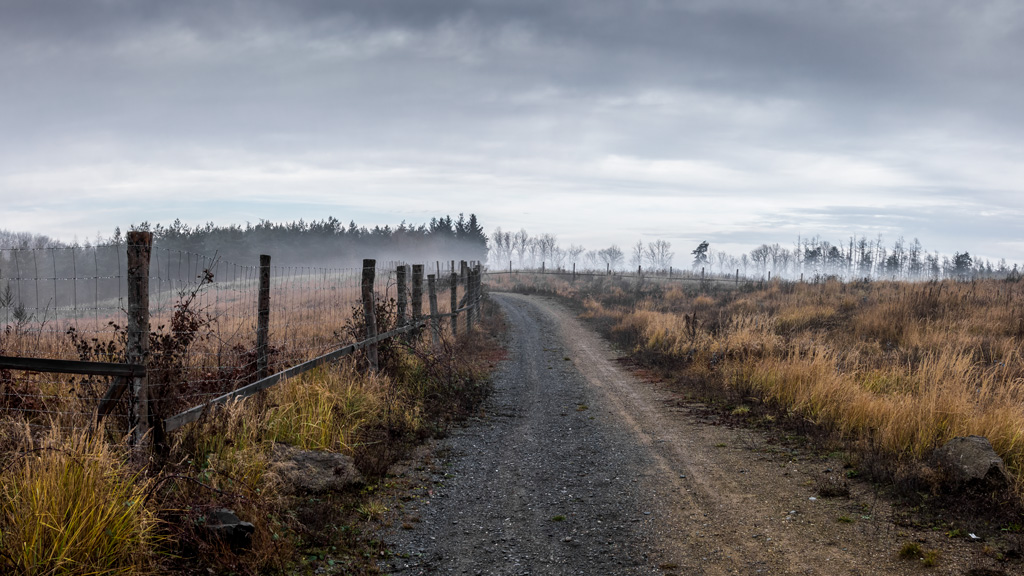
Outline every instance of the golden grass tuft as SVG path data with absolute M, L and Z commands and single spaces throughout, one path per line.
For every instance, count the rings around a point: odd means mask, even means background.
M 154 572 L 152 553 L 159 542 L 157 520 L 147 504 L 151 481 L 129 465 L 126 454 L 100 439 L 84 434 L 66 434 L 54 428 L 0 473 L 2 558 L 8 572 L 31 575 L 56 574 L 141 574 Z

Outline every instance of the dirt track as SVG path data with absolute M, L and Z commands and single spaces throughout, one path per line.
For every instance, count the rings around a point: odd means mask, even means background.
M 436 448 L 445 455 L 443 466 L 408 472 L 418 495 L 397 509 L 392 529 L 384 535 L 394 556 L 381 566 L 386 574 L 920 574 L 965 574 L 964 566 L 1001 568 L 975 545 L 934 532 L 917 533 L 893 526 L 889 507 L 865 485 L 853 483 L 851 498 L 819 498 L 817 479 L 841 468 L 841 463 L 768 444 L 759 432 L 720 425 L 708 410 L 656 385 L 640 381 L 613 361 L 619 355 L 563 308 L 547 298 L 494 294 L 510 321 L 509 354 L 494 376 L 495 390 L 484 417 L 458 430 Z M 940 552 L 938 566 L 925 570 L 918 561 L 896 558 L 900 546 L 911 539 Z

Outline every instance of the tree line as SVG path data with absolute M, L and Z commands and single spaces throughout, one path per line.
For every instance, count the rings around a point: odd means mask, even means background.
M 359 226 L 352 220 L 346 225 L 333 216 L 320 220 L 283 222 L 279 223 L 266 220 L 253 224 L 221 226 L 210 222 L 192 227 L 178 219 L 167 225 L 145 221 L 132 225 L 130 229 L 152 232 L 156 248 L 182 251 L 210 256 L 216 255 L 223 260 L 245 265 L 257 263 L 259 254 L 271 254 L 275 265 L 348 267 L 358 265 L 363 258 L 375 258 L 379 261 L 431 261 L 439 258 L 483 261 L 487 255 L 488 238 L 475 214 L 459 215 L 456 219 L 448 215 L 431 219 L 429 223 L 412 225 L 402 222 L 396 226 Z M 123 244 L 126 237 L 118 226 L 110 237 L 98 237 L 93 241 L 65 243 L 41 234 L 0 230 L 0 249 L 79 248 L 83 250 Z
M 737 256 L 721 250 L 713 250 L 709 242 L 703 241 L 691 251 L 685 263 L 674 268 L 729 276 L 738 272 L 745 277 L 835 277 L 848 280 L 861 278 L 874 279 L 916 280 L 1019 277 L 1022 271 L 1017 264 L 1009 265 L 1004 258 L 996 262 L 971 256 L 968 251 L 957 252 L 950 256 L 926 250 L 917 238 L 907 242 L 902 236 L 889 246 L 881 237 L 851 236 L 846 242 L 834 244 L 818 236 L 797 238 L 793 245 L 763 244 Z M 578 245 L 560 246 L 555 235 L 547 233 L 532 236 L 524 229 L 512 233 L 498 228 L 491 235 L 489 261 L 493 267 L 502 268 L 512 262 L 523 268 L 567 269 L 574 266 L 581 270 L 622 270 L 627 263 L 634 268 L 664 272 L 673 269 L 675 253 L 670 242 L 660 239 L 648 242 L 639 241 L 626 253 L 616 245 L 594 250 Z

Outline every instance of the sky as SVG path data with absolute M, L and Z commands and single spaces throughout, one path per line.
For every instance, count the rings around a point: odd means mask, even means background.
M 594 249 L 662 239 L 672 242 L 678 261 L 702 240 L 737 255 L 765 242 L 792 246 L 798 236 L 815 236 L 841 244 L 853 236 L 919 239 L 928 250 L 1024 262 L 1024 3 L 1017 0 L 477 0 L 174 0 L 0 0 L 0 228 L 41 233 L 67 241 L 90 239 L 142 221 L 233 224 L 334 217 L 367 226 L 425 222 L 435 216 L 476 213 L 487 231 L 524 229 Z

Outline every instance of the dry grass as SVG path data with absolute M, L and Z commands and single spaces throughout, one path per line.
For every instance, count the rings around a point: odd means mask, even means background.
M 633 349 L 641 360 L 683 371 L 690 381 L 703 381 L 740 396 L 756 395 L 782 410 L 830 430 L 845 439 L 870 449 L 897 463 L 921 462 L 936 448 L 953 437 L 974 434 L 987 437 L 1006 463 L 1024 505 L 1024 284 L 1002 281 L 915 283 L 874 282 L 845 284 L 833 281 L 814 284 L 771 282 L 760 288 L 703 291 L 691 285 L 635 287 L 635 281 L 564 282 L 544 278 L 544 289 L 581 301 L 583 316 L 595 320 L 614 340 Z

